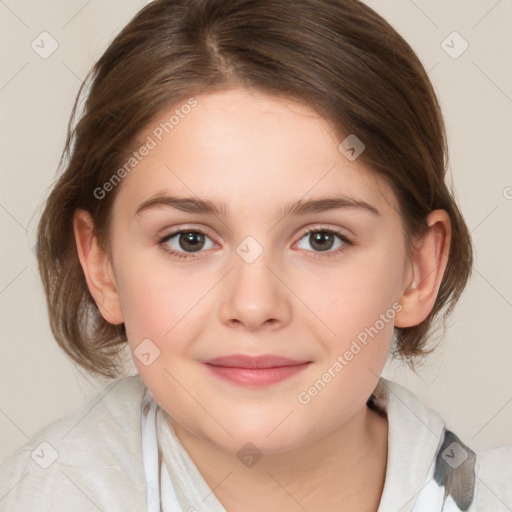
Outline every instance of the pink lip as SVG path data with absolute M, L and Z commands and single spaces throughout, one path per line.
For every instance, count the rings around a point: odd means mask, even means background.
M 204 361 L 204 363 L 211 372 L 218 377 L 243 386 L 256 387 L 261 387 L 274 384 L 290 377 L 300 372 L 308 366 L 311 361 L 300 361 L 273 355 L 252 356 L 240 355 L 235 354 Z

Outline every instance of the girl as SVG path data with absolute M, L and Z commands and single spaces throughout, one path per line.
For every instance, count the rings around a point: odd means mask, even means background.
M 68 355 L 89 372 L 117 379 L 80 411 L 47 427 L 5 461 L 0 470 L 0 506 L 2 510 L 290 511 L 413 512 L 512 510 L 512 446 L 476 453 L 408 390 L 380 376 L 389 351 L 411 364 L 426 355 L 428 334 L 438 316 L 450 313 L 471 275 L 472 251 L 468 230 L 445 180 L 446 142 L 440 107 L 423 67 L 406 42 L 377 14 L 357 0 L 192 0 L 157 0 L 143 9 L 114 40 L 91 72 L 85 110 L 67 138 L 64 171 L 49 196 L 39 224 L 37 254 L 55 338 Z M 139 375 L 122 377 L 122 348 L 128 343 Z

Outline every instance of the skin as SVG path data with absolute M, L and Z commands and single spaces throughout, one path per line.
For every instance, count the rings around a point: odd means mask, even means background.
M 329 123 L 304 105 L 249 90 L 236 88 L 197 96 L 198 105 L 174 127 L 120 184 L 113 206 L 111 256 L 97 245 L 89 213 L 77 209 L 74 221 L 79 256 L 91 292 L 104 318 L 111 323 L 125 322 L 132 352 L 147 338 L 161 353 L 148 367 L 134 356 L 137 369 L 203 476 L 228 511 L 328 510 L 377 511 L 384 482 L 387 456 L 387 420 L 365 406 L 376 385 L 388 355 L 394 325 L 404 327 L 418 325 L 432 309 L 448 259 L 451 221 L 443 210 L 432 211 L 427 220 L 429 230 L 410 259 L 406 253 L 403 226 L 394 194 L 386 183 L 357 159 L 351 162 L 340 152 Z M 233 353 L 250 355 L 273 354 L 311 362 L 303 372 L 271 386 L 255 389 L 232 384 L 212 375 L 201 361 Z M 401 304 L 401 309 L 307 405 L 297 401 L 298 392 L 308 390 L 364 330 L 395 304 Z M 281 210 L 285 203 L 334 195 L 364 200 L 380 212 L 377 216 L 359 207 L 282 217 Z M 159 194 L 226 202 L 227 216 L 183 212 L 167 206 L 135 213 L 140 204 Z M 188 252 L 179 245 L 179 236 L 160 244 L 161 237 L 181 229 L 201 229 L 208 235 L 200 252 Z M 334 229 L 354 243 L 350 245 L 336 237 L 320 251 L 306 230 Z M 235 454 L 249 441 L 264 455 L 254 467 L 245 467 Z M 235 249 L 250 235 L 264 251 L 250 264 Z M 171 115 L 176 106 L 153 121 L 140 135 L 141 142 Z M 163 251 L 167 249 L 195 256 L 182 260 Z

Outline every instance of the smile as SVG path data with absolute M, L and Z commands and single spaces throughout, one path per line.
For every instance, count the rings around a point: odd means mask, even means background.
M 263 387 L 278 383 L 299 373 L 309 366 L 312 361 L 299 361 L 279 356 L 267 355 L 257 356 L 231 355 L 229 356 L 219 357 L 204 362 L 205 366 L 217 377 L 238 385 L 249 387 Z

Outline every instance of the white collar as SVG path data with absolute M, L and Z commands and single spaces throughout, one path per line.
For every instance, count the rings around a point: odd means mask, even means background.
M 470 506 L 464 510 L 458 507 L 450 495 L 445 498 L 445 487 L 450 488 L 450 478 L 460 475 L 461 470 L 474 471 L 469 465 L 471 458 L 460 469 L 452 470 L 445 461 L 451 462 L 444 456 L 453 454 L 453 446 L 474 457 L 474 453 L 449 431 L 449 438 L 442 417 L 436 412 L 422 404 L 416 396 L 400 385 L 381 377 L 373 397 L 376 406 L 387 413 L 389 427 L 388 440 L 388 457 L 385 483 L 378 512 L 468 512 L 476 512 L 476 499 L 475 495 Z M 147 486 L 147 512 L 180 512 L 188 509 L 198 511 L 226 512 L 206 483 L 176 435 L 172 426 L 165 421 L 157 421 L 158 405 L 147 389 L 141 404 L 142 453 Z M 159 433 L 165 436 L 172 454 L 161 454 L 158 442 Z M 190 481 L 199 482 L 193 496 L 188 496 L 187 491 L 190 487 Z M 197 500 L 202 495 L 211 494 L 207 504 Z M 439 477 L 440 468 L 444 471 L 442 481 Z M 435 476 L 441 481 L 446 487 L 436 482 Z M 446 445 L 448 441 L 456 440 L 455 444 Z M 179 489 L 180 500 L 175 492 Z

